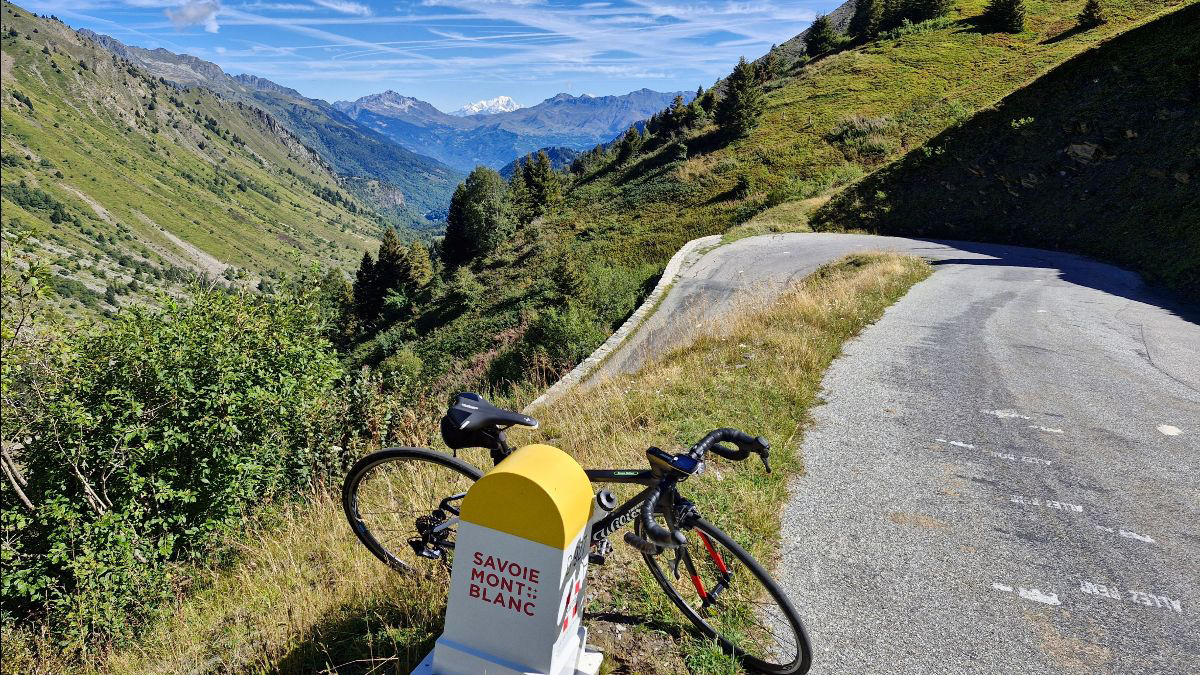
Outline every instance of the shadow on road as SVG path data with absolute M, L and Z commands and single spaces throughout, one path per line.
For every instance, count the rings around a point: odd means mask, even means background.
M 1052 269 L 1057 270 L 1059 278 L 1065 282 L 1094 289 L 1133 301 L 1160 308 L 1191 323 L 1200 324 L 1200 302 L 1164 288 L 1150 286 L 1136 273 L 1077 254 L 1005 245 L 953 240 L 921 239 L 940 246 L 929 250 L 930 263 L 936 267 L 951 264 Z M 938 252 L 944 252 L 941 245 L 987 257 L 939 257 Z

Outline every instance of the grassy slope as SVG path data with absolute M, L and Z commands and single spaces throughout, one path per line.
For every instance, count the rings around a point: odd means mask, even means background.
M 135 261 L 161 271 L 171 268 L 219 274 L 226 264 L 246 270 L 248 283 L 267 271 L 284 271 L 314 262 L 350 266 L 373 244 L 380 228 L 376 222 L 318 198 L 317 188 L 345 192 L 320 160 L 270 118 L 251 108 L 226 102 L 201 89 L 181 90 L 162 84 L 142 71 L 113 62 L 115 57 L 56 21 L 39 19 L 5 1 L 3 8 L 3 122 L 4 184 L 10 187 L 22 180 L 64 204 L 69 215 L 79 217 L 81 224 L 51 222 L 48 209 L 22 208 L 6 195 L 3 205 L 5 231 L 12 235 L 14 219 L 35 232 L 34 254 L 64 257 L 62 271 L 93 289 L 133 279 Z M 167 283 L 142 274 L 141 281 L 153 286 Z M 215 120 L 219 133 L 205 127 L 207 117 Z M 15 97 L 19 94 L 31 100 L 33 111 Z
M 779 529 L 778 515 L 788 479 L 804 467 L 798 449 L 808 410 L 816 403 L 821 376 L 847 339 L 878 318 L 885 308 L 931 271 L 915 258 L 863 255 L 826 267 L 767 309 L 745 311 L 724 337 L 705 337 L 633 376 L 613 381 L 585 394 L 570 395 L 537 413 L 543 425 L 539 432 L 513 432 L 514 443 L 551 442 L 573 454 L 584 466 L 643 466 L 645 446 L 680 448 L 714 427 L 733 425 L 767 436 L 774 446 L 773 474 L 766 474 L 757 460 L 735 465 L 719 460 L 683 490 L 706 514 L 765 562 L 773 561 Z M 198 668 L 230 671 L 306 673 L 327 669 L 343 672 L 408 672 L 440 632 L 441 609 L 389 572 L 352 537 L 336 497 L 318 494 L 311 503 L 291 507 L 234 542 L 243 555 L 230 566 L 194 571 L 194 594 L 144 639 L 115 651 L 97 669 L 107 672 L 191 672 Z M 608 619 L 589 617 L 590 639 L 628 672 L 729 672 L 729 662 L 690 634 L 630 548 L 616 542 L 616 553 L 605 566 L 592 569 L 594 595 L 589 611 L 628 615 L 634 623 L 623 633 Z M 6 669 L 29 670 L 32 663 L 54 667 L 53 649 L 39 656 L 15 641 L 6 646 Z M 466 451 L 467 460 L 487 467 L 486 452 Z M 430 442 L 436 432 L 432 419 L 422 427 Z
M 886 233 L 1006 242 L 1089 253 L 1142 271 L 1146 276 L 1200 297 L 1200 93 L 1195 86 L 1200 53 L 1200 5 L 1193 5 L 1120 36 L 1077 57 L 970 120 L 930 140 L 931 153 L 913 153 L 843 192 L 814 216 L 814 226 L 824 229 L 847 227 Z
M 899 157 L 983 107 L 992 104 L 1082 50 L 1141 21 L 1164 8 L 1183 4 L 1182 0 L 1111 0 L 1105 3 L 1111 22 L 1083 34 L 1069 31 L 1083 2 L 1027 0 L 1027 31 L 1017 35 L 978 32 L 974 26 L 984 0 L 960 0 L 949 27 L 877 42 L 817 60 L 770 84 L 768 108 L 758 129 L 745 139 L 708 152 L 709 136 L 703 132 L 688 139 L 690 159 L 681 163 L 670 162 L 672 147 L 623 167 L 606 167 L 573 189 L 564 221 L 602 240 L 617 259 L 664 259 L 689 238 L 726 231 L 761 210 L 771 189 L 789 197 L 810 197 L 838 175 L 856 177 L 856 168 L 869 169 Z M 864 153 L 834 141 L 830 134 L 843 121 L 854 115 L 888 119 L 881 148 Z M 740 176 L 750 178 L 750 195 L 738 199 L 734 191 Z
M 450 314 L 435 308 L 395 331 L 419 352 L 433 372 L 458 371 L 449 378 L 468 386 L 524 327 L 523 314 L 540 306 L 539 293 L 552 282 L 559 251 L 569 249 L 588 262 L 602 319 L 614 328 L 626 317 L 667 259 L 689 238 L 727 231 L 761 213 L 748 231 L 801 228 L 822 196 L 917 147 L 1098 42 L 1119 33 L 1184 0 L 1111 0 L 1105 4 L 1111 22 L 1085 33 L 1071 31 L 1083 1 L 1028 0 L 1028 31 L 1018 35 L 983 33 L 974 27 L 985 0 L 962 0 L 947 22 L 930 30 L 882 40 L 811 62 L 768 84 L 768 106 L 761 124 L 749 137 L 721 146 L 711 126 L 688 135 L 688 159 L 678 163 L 673 142 L 621 165 L 606 163 L 578 180 L 568 192 L 564 207 L 540 226 L 527 228 L 476 268 L 488 296 L 474 308 Z M 836 141 L 830 135 L 840 124 L 855 115 L 885 120 L 876 143 L 866 148 Z M 740 197 L 735 189 L 742 175 L 750 181 L 750 194 Z M 371 343 L 361 352 L 386 356 Z M 461 364 L 463 354 L 478 355 L 472 363 Z M 769 204 L 782 200 L 784 205 L 762 212 Z

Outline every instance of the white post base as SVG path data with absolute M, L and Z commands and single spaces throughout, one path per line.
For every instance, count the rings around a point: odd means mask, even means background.
M 578 658 L 573 675 L 598 675 L 603 659 L 603 653 L 590 647 L 585 647 Z M 489 675 L 541 675 L 525 671 L 521 671 L 493 662 L 487 662 L 480 658 L 477 672 Z M 411 675 L 441 675 L 433 670 L 433 661 L 434 653 L 432 649 L 411 673 Z

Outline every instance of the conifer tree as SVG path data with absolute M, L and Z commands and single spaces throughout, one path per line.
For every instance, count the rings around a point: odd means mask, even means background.
M 1079 26 L 1086 29 L 1090 28 L 1103 24 L 1107 22 L 1107 17 L 1099 1 L 1100 0 L 1087 0 L 1082 10 L 1077 18 Z
M 510 198 L 513 206 L 513 215 L 516 222 L 521 225 L 528 224 L 532 219 L 530 204 L 530 193 L 526 178 L 529 171 L 528 167 L 529 155 L 519 159 L 510 178 L 509 185 Z
M 982 17 L 985 24 L 994 30 L 1012 33 L 1018 33 L 1024 31 L 1025 11 L 1023 0 L 989 0 L 988 4 Z
M 477 167 L 455 191 L 448 212 L 446 233 L 442 243 L 442 256 L 449 268 L 469 261 L 494 250 L 504 238 L 511 234 L 515 226 L 507 182 L 495 171 L 486 167 Z
M 427 248 L 418 241 L 413 241 L 409 246 L 404 259 L 404 284 L 410 296 L 428 284 L 433 275 L 432 261 Z
M 808 30 L 805 40 L 806 53 L 812 58 L 837 48 L 843 42 L 841 37 L 827 16 L 823 15 L 816 18 Z
M 765 108 L 765 99 L 753 66 L 742 57 L 726 81 L 726 92 L 716 108 L 716 119 L 722 130 L 730 136 L 735 138 L 747 135 L 756 127 Z
M 376 292 L 376 280 L 374 260 L 370 252 L 365 252 L 358 268 L 353 286 L 354 311 L 363 322 L 372 321 L 378 314 L 381 307 L 375 302 L 379 296 Z
M 669 124 L 667 130 L 669 134 L 683 129 L 686 125 L 687 112 L 683 97 L 678 94 L 673 100 L 672 104 L 669 110 Z
M 390 290 L 402 287 L 404 283 L 407 251 L 407 247 L 401 242 L 394 228 L 388 227 L 383 236 L 376 258 L 375 265 L 376 291 L 380 299 L 384 298 Z
M 560 201 L 562 188 L 560 180 L 553 168 L 549 158 L 545 151 L 539 151 L 536 158 L 531 164 L 531 169 L 528 181 L 533 218 L 543 215 L 554 207 Z
M 773 79 L 778 76 L 780 68 L 780 61 L 777 50 L 777 45 L 773 44 L 768 52 L 758 63 L 756 75 L 760 83 L 765 83 Z
M 853 14 L 849 24 L 849 33 L 855 40 L 864 41 L 875 39 L 879 35 L 881 22 L 883 18 L 884 0 L 856 0 Z

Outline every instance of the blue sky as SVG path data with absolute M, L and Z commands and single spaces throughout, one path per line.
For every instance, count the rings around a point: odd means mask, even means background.
M 559 93 L 617 94 L 643 87 L 660 90 L 693 89 L 727 73 L 739 56 L 756 57 L 801 31 L 816 15 L 837 7 L 839 0 L 752 0 L 745 2 L 682 0 L 622 0 L 569 2 L 565 0 L 419 0 L 412 2 L 352 0 L 43 0 L 18 3 L 39 14 L 55 14 L 71 25 L 109 34 L 129 44 L 192 54 L 217 63 L 228 72 L 257 74 L 321 99 L 350 99 L 388 89 L 423 99 L 448 112 L 472 101 L 506 95 L 527 106 Z

